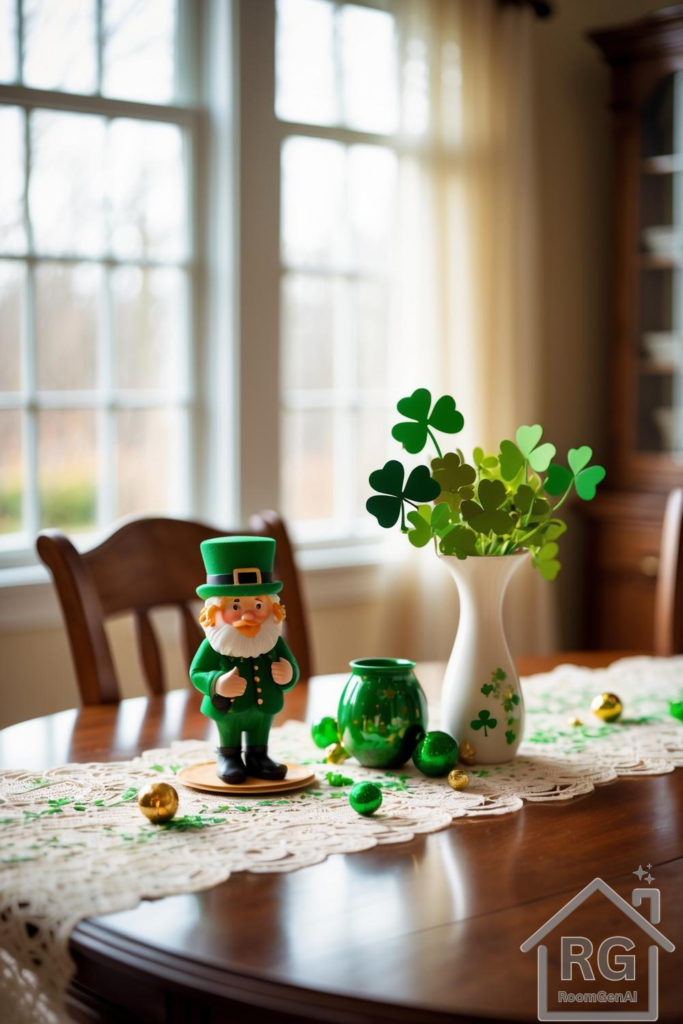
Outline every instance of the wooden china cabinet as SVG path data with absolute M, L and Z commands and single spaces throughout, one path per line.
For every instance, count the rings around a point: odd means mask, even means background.
M 669 489 L 683 485 L 683 3 L 656 11 L 644 20 L 590 33 L 612 69 L 612 104 L 614 131 L 614 227 L 608 473 L 608 488 L 583 510 L 588 518 L 588 566 L 586 594 L 586 643 L 597 648 L 650 649 L 653 639 L 653 609 L 663 508 Z

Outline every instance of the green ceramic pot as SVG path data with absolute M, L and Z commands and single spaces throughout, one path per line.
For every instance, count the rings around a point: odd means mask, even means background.
M 343 747 L 364 766 L 382 768 L 394 768 L 402 765 L 409 760 L 418 741 L 426 730 L 428 723 L 427 705 L 424 693 L 414 673 L 415 663 L 405 659 L 381 658 L 369 658 L 350 662 L 352 673 L 341 696 L 338 709 L 338 727 Z

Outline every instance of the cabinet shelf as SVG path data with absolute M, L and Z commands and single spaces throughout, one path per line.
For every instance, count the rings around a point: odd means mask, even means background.
M 683 171 L 683 154 L 674 154 L 670 155 L 661 155 L 644 158 L 641 162 L 641 170 L 643 174 L 652 175 L 665 175 Z

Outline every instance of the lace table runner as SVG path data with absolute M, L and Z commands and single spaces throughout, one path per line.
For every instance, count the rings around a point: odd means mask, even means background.
M 460 817 L 506 814 L 520 809 L 525 801 L 567 801 L 619 776 L 663 774 L 683 764 L 683 723 L 670 715 L 668 702 L 683 700 L 683 659 L 633 658 L 595 672 L 567 665 L 524 681 L 527 718 L 525 737 L 517 758 L 508 765 L 469 768 L 471 782 L 466 792 L 453 792 L 445 780 L 422 777 L 411 764 L 388 772 L 362 768 L 351 759 L 338 768 L 319 762 L 317 782 L 305 791 L 263 799 L 202 794 L 183 788 L 175 778 L 182 766 L 211 759 L 213 749 L 202 741 L 183 741 L 124 763 L 70 764 L 37 774 L 29 770 L 0 772 L 0 1001 L 5 1022 L 62 1021 L 62 997 L 73 971 L 67 943 L 78 920 L 133 907 L 142 899 L 207 889 L 240 871 L 286 872 L 317 863 L 334 853 L 352 853 L 443 829 Z M 181 798 L 178 816 L 166 826 L 152 826 L 137 810 L 136 791 L 151 780 L 175 781 Z M 372 818 L 359 817 L 348 805 L 348 788 L 333 788 L 325 778 L 330 767 L 355 781 L 370 778 L 384 789 L 381 810 Z M 307 725 L 291 721 L 271 734 L 272 749 L 280 759 L 316 764 L 323 754 L 312 745 Z M 619 694 L 625 711 L 617 725 L 605 725 L 590 713 L 591 697 L 605 689 Z M 569 724 L 573 715 L 581 718 L 582 725 Z

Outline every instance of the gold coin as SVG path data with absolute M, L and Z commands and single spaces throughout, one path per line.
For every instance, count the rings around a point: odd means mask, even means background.
M 613 693 L 605 692 L 598 695 L 591 701 L 591 711 L 604 722 L 615 722 L 620 716 L 623 709 L 622 704 L 619 697 Z
M 448 775 L 448 783 L 455 791 L 463 791 L 469 784 L 469 776 L 463 771 L 459 769 L 452 769 Z
M 164 823 L 171 820 L 178 810 L 179 800 L 178 794 L 174 787 L 167 783 L 161 782 L 154 782 L 140 789 L 137 796 L 137 802 L 140 811 L 147 819 L 156 824 Z
M 473 745 L 467 741 L 463 741 L 460 745 L 459 750 L 459 760 L 465 764 L 471 765 L 475 764 L 476 750 Z
M 328 745 L 325 752 L 327 754 L 325 759 L 327 763 L 336 764 L 341 764 L 351 756 L 343 747 L 340 743 Z

